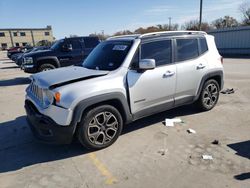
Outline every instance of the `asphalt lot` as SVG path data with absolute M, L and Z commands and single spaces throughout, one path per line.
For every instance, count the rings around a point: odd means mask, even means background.
M 97 187 L 172 187 L 178 188 L 203 187 L 214 188 L 233 187 L 246 188 L 250 187 L 250 73 L 250 59 L 224 59 L 225 77 L 225 88 L 235 88 L 235 94 L 220 95 L 219 103 L 212 111 L 201 113 L 192 106 L 187 106 L 161 113 L 138 121 L 125 127 L 123 133 L 115 144 L 103 150 L 95 152 L 88 152 L 77 143 L 65 146 L 55 146 L 39 144 L 34 140 L 25 120 L 24 101 L 25 88 L 29 82 L 28 75 L 24 73 L 5 57 L 5 53 L 0 52 L 0 188 L 13 187 L 49 187 L 53 188 L 58 187 L 63 188 L 84 187 L 88 188 Z M 166 127 L 161 123 L 166 118 L 175 118 L 180 117 L 184 122 L 173 127 Z M 204 154 L 212 155 L 213 160 L 207 161 L 200 157 Z M 186 133 L 188 128 L 194 129 L 198 133 L 194 134 Z M 214 139 L 219 140 L 219 145 L 210 144 Z M 164 150 L 165 154 L 160 151 Z

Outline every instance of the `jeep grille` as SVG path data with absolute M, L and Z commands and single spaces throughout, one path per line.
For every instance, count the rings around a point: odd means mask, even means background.
M 38 87 L 33 81 L 30 86 L 30 91 L 33 96 L 42 104 L 43 104 L 43 92 L 42 88 Z

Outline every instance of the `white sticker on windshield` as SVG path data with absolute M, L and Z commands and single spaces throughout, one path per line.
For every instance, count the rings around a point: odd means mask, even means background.
M 123 51 L 127 49 L 126 48 L 129 46 L 125 45 L 115 45 L 113 48 L 113 50 Z

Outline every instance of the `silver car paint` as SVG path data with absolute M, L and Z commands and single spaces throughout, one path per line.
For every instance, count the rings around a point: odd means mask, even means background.
M 69 67 L 61 68 L 57 70 L 56 69 L 49 71 L 42 72 L 35 74 L 31 76 L 31 79 L 35 79 L 38 85 L 43 87 L 46 88 L 50 88 L 48 87 L 56 84 L 60 84 L 65 82 L 83 78 L 93 76 L 99 76 L 108 74 L 109 71 L 106 71 L 92 70 L 77 66 L 73 66 Z
M 81 76 L 100 74 L 103 76 L 76 82 L 53 89 L 53 92 L 60 92 L 61 96 L 61 100 L 58 106 L 51 105 L 49 108 L 43 109 L 27 94 L 26 98 L 31 100 L 37 107 L 40 113 L 47 115 L 61 125 L 69 125 L 72 119 L 73 111 L 78 103 L 83 100 L 95 96 L 107 93 L 118 92 L 123 94 L 125 98 L 127 98 L 126 85 L 127 81 L 129 86 L 130 104 L 132 113 L 167 102 L 172 102 L 177 98 L 194 95 L 197 93 L 199 85 L 202 75 L 209 71 L 218 69 L 222 71 L 222 66 L 219 62 L 220 60 L 220 56 L 215 46 L 214 39 L 212 36 L 205 35 L 208 43 L 209 52 L 198 58 L 187 63 L 183 62 L 184 63 L 175 64 L 158 67 L 153 70 L 145 71 L 143 74 L 129 69 L 130 63 L 141 41 L 140 39 L 135 39 L 133 44 L 121 67 L 116 70 L 108 72 L 95 70 L 90 70 L 90 72 L 85 74 L 84 68 L 80 67 L 76 70 L 77 74 L 76 75 L 67 73 L 75 69 L 74 67 L 63 68 L 53 71 L 53 75 L 50 75 L 50 71 L 46 72 L 47 78 L 44 78 L 45 74 L 36 75 L 32 78 L 39 80 L 39 87 L 48 87 L 52 84 L 62 83 L 63 81 L 80 78 Z M 200 63 L 204 63 L 206 68 L 199 71 L 195 69 Z M 171 73 L 171 76 L 163 76 L 167 73 Z

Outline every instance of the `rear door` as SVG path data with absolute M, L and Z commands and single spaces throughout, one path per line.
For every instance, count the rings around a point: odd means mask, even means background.
M 137 66 L 132 66 L 136 68 L 131 68 L 128 73 L 127 78 L 130 100 L 130 104 L 132 113 L 140 116 L 144 116 L 158 112 L 173 106 L 174 102 L 174 96 L 176 80 L 176 66 L 172 62 L 172 41 L 167 39 L 164 40 L 147 42 L 142 44 L 140 49 L 137 54 L 138 60 L 134 60 L 133 64 L 137 64 Z M 136 70 L 140 59 L 155 59 L 156 63 L 156 68 L 152 70 L 140 71 Z
M 175 59 L 177 71 L 176 89 L 175 100 L 175 104 L 178 105 L 188 102 L 191 102 L 196 94 L 197 90 L 199 87 L 201 80 L 203 76 L 206 72 L 208 68 L 208 63 L 204 56 L 207 51 L 206 39 L 190 38 L 176 38 L 175 49 Z

